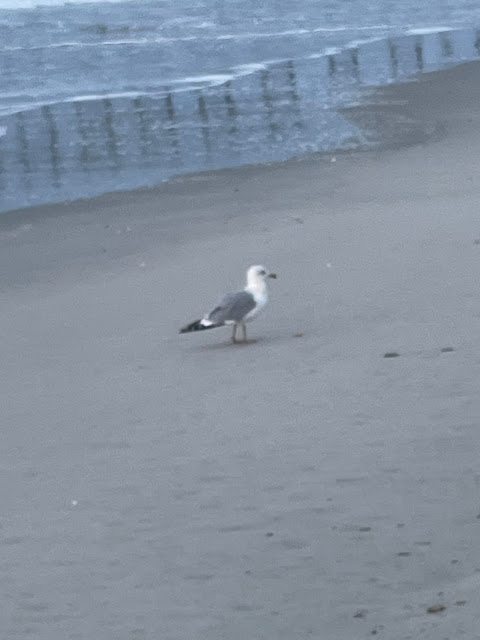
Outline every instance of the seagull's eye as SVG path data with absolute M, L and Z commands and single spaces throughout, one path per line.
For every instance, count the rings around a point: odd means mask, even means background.
M 266 275 L 266 271 L 264 270 L 260 270 L 259 274 L 263 276 Z

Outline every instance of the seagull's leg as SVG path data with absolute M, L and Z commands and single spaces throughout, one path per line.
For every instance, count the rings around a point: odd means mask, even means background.
M 232 342 L 235 343 L 237 343 L 236 336 L 237 327 L 237 323 L 234 323 L 233 326 Z
M 256 342 L 256 340 L 255 339 L 251 339 L 249 340 L 247 336 L 247 330 L 246 323 L 244 322 L 242 322 L 243 339 L 243 343 L 246 344 L 252 344 Z

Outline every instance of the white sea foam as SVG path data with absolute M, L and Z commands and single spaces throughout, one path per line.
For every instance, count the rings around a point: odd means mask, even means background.
M 315 33 L 333 33 L 349 31 L 355 30 L 356 31 L 364 31 L 387 30 L 391 30 L 392 25 L 380 24 L 382 25 L 356 26 L 343 26 L 327 28 L 321 27 L 311 30 Z
M 122 39 L 101 40 L 93 42 L 71 41 L 62 41 L 40 45 L 17 47 L 19 46 L 0 46 L 0 50 L 8 51 L 56 49 L 67 48 L 87 48 L 118 47 L 131 45 L 138 46 L 149 46 L 159 44 L 168 44 L 178 42 L 186 42 L 205 41 L 205 35 L 169 36 L 161 36 L 154 33 L 151 38 L 147 37 Z M 297 29 L 292 30 L 265 32 L 249 32 L 234 34 L 209 35 L 208 39 L 214 41 L 226 41 L 237 42 L 260 39 L 266 40 L 294 36 L 305 36 L 323 33 L 344 33 L 352 30 L 352 26 L 333 28 Z M 356 46 L 368 42 L 382 39 L 385 35 L 373 35 L 378 30 L 390 30 L 393 28 L 386 25 L 373 25 L 368 27 L 355 27 L 355 31 L 373 33 L 371 38 L 358 39 Z M 420 35 L 453 30 L 447 27 L 417 28 L 405 27 L 402 32 L 406 35 Z M 107 0 L 112 2 L 115 0 Z
M 383 24 L 381 25 L 374 25 L 362 27 L 354 26 L 326 27 L 320 27 L 312 29 L 307 29 L 303 28 L 268 32 L 249 32 L 234 34 L 222 34 L 215 37 L 219 40 L 239 40 L 257 38 L 267 39 L 268 38 L 275 38 L 287 36 L 296 36 L 309 35 L 319 33 L 339 33 L 351 31 L 369 31 L 388 30 L 393 27 Z
M 203 21 L 202 23 L 195 25 L 194 24 L 195 28 L 200 29 L 210 28 L 215 27 L 215 23 L 214 23 L 210 21 Z
M 233 76 L 232 74 L 209 74 L 211 75 L 206 75 L 190 76 L 179 79 L 169 81 L 168 85 L 175 84 L 190 84 L 215 86 L 220 85 L 232 80 Z
M 436 27 L 414 28 L 411 28 L 405 31 L 405 35 L 427 35 L 436 33 L 452 31 L 452 28 L 444 26 L 440 26 Z
M 12 47 L 8 46 L 0 47 L 0 51 L 8 51 L 43 50 L 67 48 L 75 48 L 79 49 L 84 48 L 118 47 L 127 45 L 144 46 L 150 46 L 153 44 L 159 44 L 173 42 L 183 42 L 199 40 L 196 36 L 187 36 L 178 38 L 157 37 L 152 39 L 143 38 L 139 39 L 105 40 L 94 42 L 89 42 L 67 41 L 27 47 L 25 46 L 20 47 L 16 46 Z
M 235 66 L 234 69 L 238 75 L 247 75 L 253 73 L 257 71 L 264 70 L 267 68 L 267 63 L 250 63 L 248 64 L 244 64 Z
M 301 35 L 310 34 L 312 30 L 302 29 L 298 29 L 294 30 L 289 30 L 274 32 L 248 32 L 237 34 L 226 34 L 220 35 L 215 39 L 222 40 L 232 40 L 255 39 L 275 38 L 280 37 L 295 35 Z
M 148 95 L 146 92 L 138 91 L 127 91 L 123 92 L 113 92 L 97 94 L 90 94 L 78 95 L 66 98 L 61 101 L 63 103 L 92 101 L 110 99 L 132 98 L 136 98 L 141 96 Z
M 0 116 L 12 115 L 19 112 L 25 112 L 53 105 L 107 100 L 126 99 L 133 99 L 143 97 L 157 98 L 170 93 L 181 93 L 224 84 L 233 78 L 235 74 L 217 74 L 213 75 L 202 75 L 173 79 L 162 85 L 144 90 L 77 94 L 70 96 L 63 96 L 56 99 L 48 98 L 41 100 L 26 102 L 20 102 L 21 95 L 19 99 L 16 103 L 0 108 Z M 0 127 L 0 137 L 5 134 L 6 130 L 2 133 L 4 127 Z
M 338 55 L 342 50 L 341 48 L 337 47 L 329 47 L 324 51 L 308 55 L 305 59 L 317 59 L 333 55 Z

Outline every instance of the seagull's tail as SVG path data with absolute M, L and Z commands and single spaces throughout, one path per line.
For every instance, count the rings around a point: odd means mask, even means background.
M 180 333 L 184 333 L 203 330 L 211 329 L 219 327 L 224 325 L 220 324 L 210 323 L 210 321 L 206 321 L 203 319 L 197 320 L 183 327 L 180 331 Z

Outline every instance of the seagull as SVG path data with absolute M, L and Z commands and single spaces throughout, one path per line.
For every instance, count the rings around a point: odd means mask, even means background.
M 261 311 L 268 301 L 268 295 L 266 278 L 277 278 L 276 274 L 268 272 L 263 265 L 254 265 L 249 267 L 246 274 L 247 284 L 243 291 L 226 293 L 216 306 L 200 320 L 196 320 L 181 329 L 179 333 L 184 333 L 215 328 L 227 325 L 233 325 L 232 343 L 241 342 L 236 339 L 237 327 L 241 325 L 243 333 L 243 344 L 248 342 L 247 335 L 246 322 L 250 321 Z

